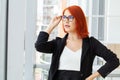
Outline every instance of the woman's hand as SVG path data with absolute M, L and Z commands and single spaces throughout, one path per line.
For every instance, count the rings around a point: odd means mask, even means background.
M 94 78 L 90 76 L 89 77 L 84 80 L 94 80 Z
M 49 25 L 49 27 L 51 27 L 55 28 L 60 22 L 62 18 L 62 16 L 58 16 L 54 17 L 51 21 Z
M 45 33 L 46 31 L 49 35 L 55 27 L 59 24 L 62 18 L 62 16 L 56 16 L 58 17 L 54 17 L 51 21 L 49 25 L 45 31 Z
M 93 80 L 101 75 L 97 72 L 96 72 L 94 73 L 85 79 L 86 80 Z

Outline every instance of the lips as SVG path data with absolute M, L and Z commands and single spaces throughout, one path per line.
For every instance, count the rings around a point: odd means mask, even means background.
M 65 27 L 71 27 L 69 25 L 65 25 Z

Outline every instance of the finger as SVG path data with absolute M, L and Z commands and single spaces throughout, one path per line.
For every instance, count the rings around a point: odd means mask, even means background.
M 62 18 L 62 15 L 58 16 L 61 18 Z
M 56 19 L 59 19 L 61 17 L 57 16 Z
M 62 16 L 57 16 L 57 19 L 62 18 Z

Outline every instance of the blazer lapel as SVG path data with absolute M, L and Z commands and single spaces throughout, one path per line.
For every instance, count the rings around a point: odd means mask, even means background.
M 81 62 L 82 62 L 86 54 L 88 49 L 89 49 L 89 44 L 88 37 L 83 39 L 82 51 Z
M 66 44 L 66 40 L 68 35 L 67 33 L 64 38 L 63 38 L 59 47 L 60 51 L 59 49 L 59 58 Z
M 57 63 L 60 63 L 59 62 L 59 60 L 63 50 L 66 44 L 66 40 L 68 35 L 67 33 L 62 39 L 60 43 L 59 41 L 58 51 L 56 52 L 57 54 L 55 58 L 56 58 Z M 59 64 L 58 64 L 58 65 L 59 65 Z

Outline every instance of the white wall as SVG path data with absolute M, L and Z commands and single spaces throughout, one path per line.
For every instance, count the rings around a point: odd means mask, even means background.
M 5 18 L 6 14 L 6 0 L 0 0 L 0 80 L 4 80 L 5 78 L 5 52 L 6 54 L 5 49 L 6 51 L 5 46 L 6 42 L 5 44 L 6 40 L 5 38 L 7 37 L 5 37 L 6 33 L 6 16 Z
M 7 71 L 8 69 L 7 76 L 7 80 L 33 80 L 34 78 L 34 72 L 33 68 L 34 64 L 35 48 L 34 49 L 35 37 L 36 15 L 36 10 L 37 10 L 36 6 L 36 1 L 34 0 L 9 0 L 9 17 L 8 34 L 8 62 Z
M 35 40 L 36 32 L 35 34 L 36 30 L 36 25 L 37 11 L 37 1 L 35 0 L 26 0 L 26 21 L 25 36 L 25 65 L 24 69 L 25 67 L 24 71 L 25 69 L 24 80 L 34 80 L 34 71 L 35 57 L 35 47 L 34 46 L 35 42 L 36 38 Z
M 108 5 L 107 18 L 108 16 L 107 21 L 107 29 L 108 31 L 107 30 L 108 33 L 107 35 L 108 37 L 107 36 L 108 42 L 113 43 L 120 43 L 120 36 L 119 38 L 120 34 L 120 3 L 119 5 L 120 1 L 120 0 L 108 0 Z
M 26 25 L 25 21 L 26 23 L 26 15 L 24 14 L 26 14 L 25 10 L 26 12 L 25 0 L 9 0 L 9 17 L 8 32 L 8 62 L 7 71 L 8 69 L 7 76 L 7 80 L 23 80 L 24 70 L 24 56 L 25 58 L 24 51 L 24 30 Z

